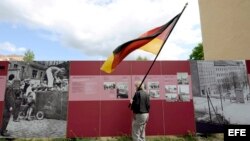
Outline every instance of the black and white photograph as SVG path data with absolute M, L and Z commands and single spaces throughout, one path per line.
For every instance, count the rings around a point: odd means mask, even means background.
M 167 102 L 174 102 L 179 101 L 179 99 L 178 94 L 174 93 L 166 93 L 165 96 Z
M 177 93 L 177 89 L 176 85 L 165 85 L 165 93 Z
M 128 83 L 126 82 L 117 82 L 116 86 L 117 90 L 117 98 L 120 99 L 124 98 L 128 98 Z
M 153 82 L 148 82 L 148 92 L 151 98 L 159 98 L 160 97 L 159 82 L 157 81 L 151 81 Z
M 247 75 L 246 66 L 245 61 L 238 60 L 236 61 L 191 61 L 192 81 L 192 87 L 196 118 L 196 122 L 207 122 L 219 124 L 250 124 L 250 114 L 249 110 L 250 106 L 250 100 L 249 83 Z
M 104 85 L 103 83 L 104 90 L 114 90 L 116 87 L 116 83 L 114 82 L 104 82 Z
M 16 138 L 20 137 L 25 138 L 40 137 L 44 138 L 49 137 L 66 137 L 66 120 L 67 116 L 68 94 L 69 70 L 69 62 L 63 61 L 35 61 L 31 62 L 15 61 L 11 61 L 8 68 L 7 85 L 5 93 L 4 105 L 3 122 L 1 129 L 1 136 L 5 138 L 6 137 Z
M 177 72 L 177 80 L 178 84 L 184 85 L 188 85 L 189 84 L 188 77 L 188 73 L 182 72 L 184 73 L 179 72 L 178 74 Z
M 177 92 L 177 86 L 175 85 L 165 85 L 165 95 L 166 101 L 170 102 L 174 102 L 179 100 Z
M 158 90 L 151 90 L 153 89 L 149 90 L 149 94 L 151 98 L 159 98 L 160 96 L 160 91 Z
M 178 85 L 178 91 L 179 101 L 190 101 L 190 100 L 189 85 Z

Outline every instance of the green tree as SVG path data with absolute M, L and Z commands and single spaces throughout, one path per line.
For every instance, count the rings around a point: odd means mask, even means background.
M 189 59 L 192 60 L 204 60 L 204 58 L 203 45 L 204 44 L 200 43 L 192 50 L 192 54 L 191 52 L 190 57 Z
M 35 53 L 34 55 L 33 51 L 31 51 L 30 49 L 28 50 L 24 53 L 24 58 L 22 59 L 26 62 L 32 62 L 35 58 Z
M 148 60 L 147 57 L 143 57 L 139 56 L 135 59 L 138 61 L 147 61 Z

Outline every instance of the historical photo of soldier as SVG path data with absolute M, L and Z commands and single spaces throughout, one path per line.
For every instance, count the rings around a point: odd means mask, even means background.
M 69 62 L 65 61 L 35 61 L 27 63 L 22 61 L 11 61 L 9 65 L 8 72 L 8 77 L 13 79 L 9 79 L 7 83 L 7 87 L 5 93 L 5 110 L 3 117 L 4 121 L 1 128 L 1 135 L 4 137 L 8 136 L 12 138 L 16 138 L 20 137 L 24 138 L 41 137 L 66 137 L 66 125 L 68 94 L 69 70 Z

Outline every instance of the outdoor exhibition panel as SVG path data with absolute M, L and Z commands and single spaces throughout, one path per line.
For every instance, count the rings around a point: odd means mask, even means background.
M 163 61 L 162 64 L 162 71 L 164 82 L 163 80 L 165 101 L 164 102 L 165 134 L 169 135 L 178 134 L 185 134 L 188 132 L 194 132 L 196 131 L 195 127 L 194 110 L 191 87 L 192 88 L 191 78 L 190 67 L 189 61 Z
M 143 79 L 152 63 L 152 61 L 123 61 L 110 75 L 99 70 L 104 61 L 36 61 L 32 62 L 14 61 L 10 62 L 1 62 L 1 84 L 1 97 L 0 102 L 2 111 L 4 107 L 4 96 L 7 79 L 10 75 L 14 75 L 19 85 L 18 89 L 22 91 L 21 105 L 19 105 L 21 122 L 10 121 L 8 128 L 14 137 L 71 137 L 69 138 L 82 137 L 117 136 L 126 134 L 131 135 L 132 112 L 128 106 L 135 92 L 135 82 Z M 185 134 L 189 131 L 195 131 L 192 97 L 190 90 L 191 85 L 189 65 L 187 61 L 156 61 L 144 81 L 145 89 L 149 94 L 151 98 L 151 105 L 150 116 L 146 131 L 147 135 Z M 25 107 L 25 98 L 28 93 L 36 93 L 36 98 L 35 109 L 33 112 L 32 119 L 27 121 Z M 62 72 L 57 74 L 59 77 L 53 76 L 55 72 Z M 15 103 L 20 103 L 20 99 L 16 99 Z M 185 114 L 185 120 L 181 119 Z
M 100 72 L 100 67 L 103 62 L 96 62 L 92 61 L 86 62 L 76 62 L 72 61 L 71 64 L 70 91 L 73 90 L 75 84 L 80 85 L 85 88 L 76 92 L 70 92 L 69 101 L 68 125 L 68 137 L 72 137 L 76 136 L 78 137 L 95 136 L 111 136 L 125 134 L 129 134 L 131 131 L 131 112 L 128 107 L 130 95 L 129 88 L 131 84 L 130 69 L 130 64 L 126 62 L 122 63 L 110 76 Z M 122 95 L 118 95 L 116 87 L 125 88 L 126 92 Z M 86 110 L 82 110 L 81 107 L 86 107 Z M 81 117 L 77 120 L 75 120 L 75 117 Z M 77 108 L 73 106 L 77 104 Z M 80 110 L 82 112 L 75 112 Z M 75 73 L 75 69 L 78 69 Z M 77 94 L 80 97 L 76 97 Z
M 131 92 L 132 94 L 131 78 L 130 74 L 131 70 L 131 64 L 128 62 L 122 62 L 114 71 L 112 74 L 107 74 L 101 71 L 101 75 L 100 76 L 101 80 L 101 84 L 99 84 L 103 87 L 101 93 L 101 119 L 100 136 L 117 136 L 131 133 L 132 114 L 129 108 L 128 109 L 129 102 L 132 97 Z M 101 64 L 103 63 L 102 61 Z
M 174 102 L 168 102 L 167 104 L 166 102 L 164 109 L 165 109 L 164 113 L 165 123 L 165 135 L 184 135 L 188 133 L 188 132 L 193 133 L 195 133 L 196 129 L 194 116 L 193 103 L 191 102 L 178 102 L 172 103 Z M 184 108 L 187 107 L 189 108 Z M 170 109 L 172 110 L 167 110 Z M 172 121 L 174 122 L 171 122 Z
M 149 120 L 147 124 L 146 133 L 146 134 L 151 135 L 164 135 L 164 124 L 165 120 L 163 116 L 163 99 L 160 94 L 161 88 L 160 84 L 161 80 L 161 72 L 162 74 L 161 66 L 161 62 L 155 62 L 155 63 L 149 73 L 144 82 L 145 88 L 146 91 L 150 92 L 151 95 L 150 100 L 150 107 Z M 135 62 L 131 62 L 131 66 L 132 88 L 133 92 L 132 93 L 133 95 L 136 89 L 134 85 L 136 81 L 139 81 L 143 79 L 152 63 L 152 61 L 139 61 Z
M 101 104 L 100 99 L 101 93 L 99 92 L 101 88 L 99 84 L 100 78 L 100 62 L 96 61 L 72 61 L 70 64 L 70 72 L 69 93 L 68 112 L 67 133 L 67 137 L 73 138 L 82 137 L 96 137 L 100 136 L 100 116 Z
M 246 64 L 248 76 L 248 81 L 250 81 L 250 60 L 246 60 Z
M 100 130 L 100 136 L 114 136 L 129 135 L 131 132 L 132 116 L 131 112 L 128 108 L 128 105 L 129 101 L 125 100 L 121 100 L 111 101 L 105 100 L 107 101 L 101 101 L 101 115 L 100 117 L 101 121 Z
M 0 121 L 2 121 L 3 114 L 4 102 L 4 98 L 6 86 L 6 82 L 8 69 L 8 62 L 6 62 L 0 61 Z M 0 122 L 1 124 L 3 123 L 1 122 Z
M 128 107 L 129 102 L 135 92 L 135 82 L 143 79 L 153 61 L 124 61 L 115 69 L 113 73 L 108 74 L 100 71 L 103 61 L 37 61 L 29 62 L 17 61 L 3 62 L 2 60 L 0 75 L 0 103 L 1 109 L 0 114 L 3 114 L 5 89 L 9 76 L 14 75 L 15 79 L 19 80 L 20 90 L 24 92 L 26 84 L 32 86 L 37 97 L 33 119 L 26 121 L 23 112 L 24 105 L 21 106 L 20 122 L 9 121 L 8 130 L 13 133 L 13 137 L 86 137 L 115 136 L 127 134 L 131 134 L 132 111 Z M 151 98 L 151 105 L 150 116 L 146 131 L 147 135 L 160 135 L 185 134 L 189 132 L 211 133 L 222 132 L 225 124 L 238 124 L 242 125 L 249 124 L 249 117 L 250 93 L 249 89 L 250 67 L 250 60 L 224 60 L 208 61 L 198 60 L 196 61 L 156 61 L 144 82 L 145 89 Z M 49 86 L 51 79 L 51 69 L 59 69 L 64 73 L 60 75 L 60 79 L 59 83 L 53 76 L 54 83 L 52 89 Z M 35 134 L 29 134 L 31 132 Z
M 117 67 L 113 73 L 109 74 L 100 71 L 100 67 L 103 62 L 95 61 L 72 61 L 70 65 L 69 103 L 67 131 L 67 137 L 116 136 L 118 135 L 131 134 L 132 111 L 128 108 L 129 100 L 133 97 L 135 90 L 135 82 L 143 79 L 149 68 L 152 63 L 151 61 L 124 61 Z M 182 134 L 188 133 L 188 131 L 194 132 L 195 130 L 193 105 L 190 90 L 191 85 L 189 65 L 188 62 L 170 62 L 172 61 L 163 62 L 159 61 L 155 63 L 144 82 L 146 90 L 151 95 L 151 107 L 150 116 L 146 132 L 149 135 Z M 180 102 L 178 98 L 177 88 L 181 89 L 189 97 Z M 171 93 L 168 95 L 173 95 L 171 100 L 166 99 L 166 89 L 169 89 Z M 164 62 L 167 67 L 171 68 L 171 72 L 165 71 L 165 75 L 163 75 L 164 70 L 163 68 Z M 177 80 L 178 80 L 186 84 L 183 88 L 177 84 Z M 182 119 L 185 114 L 188 114 L 184 120 Z M 176 69 L 172 69 L 174 67 L 178 67 Z M 172 128 L 176 128 L 173 130 L 169 130 Z M 186 83 L 188 80 L 188 86 Z
M 128 106 L 130 101 L 135 92 L 135 82 L 143 79 L 151 65 L 153 61 L 124 61 L 110 74 L 104 73 L 100 69 L 104 61 L 35 61 L 31 62 L 17 61 L 0 61 L 0 121 L 3 122 L 3 113 L 5 100 L 6 86 L 12 86 L 13 90 L 10 94 L 14 97 L 15 103 L 14 109 L 20 109 L 13 112 L 7 128 L 14 138 L 25 137 L 29 138 L 36 137 L 90 137 L 131 135 L 132 112 Z M 146 130 L 146 135 L 176 135 L 187 134 L 188 132 L 211 133 L 223 132 L 224 124 L 237 124 L 244 125 L 249 124 L 249 120 L 250 90 L 249 86 L 250 72 L 250 60 L 222 60 L 212 61 L 194 60 L 192 61 L 156 61 L 146 78 L 144 82 L 146 91 L 150 96 L 150 100 L 151 107 L 149 119 Z M 32 94 L 36 96 L 31 115 L 27 112 L 31 104 L 26 104 Z M 13 120 L 18 111 L 19 122 Z M 13 80 L 10 79 L 14 76 Z
M 99 137 L 100 133 L 100 101 L 84 101 L 86 102 L 78 101 L 69 101 L 69 106 L 68 108 L 70 109 L 68 114 L 67 131 L 67 137 L 71 138 L 86 137 Z

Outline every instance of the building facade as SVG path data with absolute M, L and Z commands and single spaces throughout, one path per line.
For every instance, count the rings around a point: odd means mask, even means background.
M 23 57 L 25 56 L 19 55 L 0 55 L 0 61 L 23 61 Z
M 200 94 L 199 96 L 206 96 L 207 94 L 211 96 L 218 97 L 222 94 L 222 95 L 226 95 L 228 93 L 235 95 L 235 90 L 238 89 L 245 90 L 243 89 L 248 88 L 248 83 L 246 70 L 246 66 L 244 61 L 197 61 L 196 64 L 192 63 L 194 64 L 192 65 L 196 65 L 198 71 L 197 74 L 197 79 L 194 79 L 196 85 L 199 85 L 199 90 L 198 90 Z
M 250 0 L 199 0 L 200 15 L 201 23 L 202 36 L 204 49 L 204 56 L 205 60 L 243 60 L 250 59 L 250 46 L 249 48 L 250 42 L 250 33 L 249 35 L 250 27 Z

